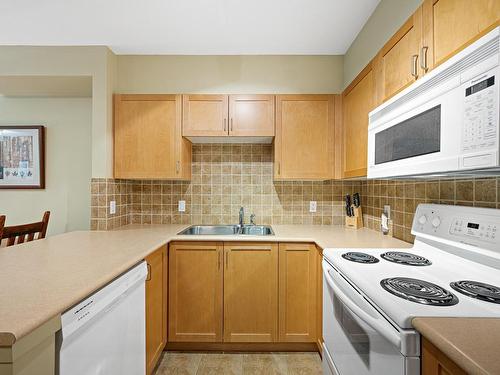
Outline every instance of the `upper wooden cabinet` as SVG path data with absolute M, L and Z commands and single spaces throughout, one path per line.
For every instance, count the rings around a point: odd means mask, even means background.
M 228 134 L 228 95 L 211 95 L 183 95 L 183 136 L 224 136 Z
M 278 320 L 278 244 L 264 243 L 226 243 L 224 245 L 225 258 L 224 265 L 224 342 L 277 342 Z
M 168 338 L 169 342 L 222 342 L 223 280 L 222 257 L 223 245 L 219 242 L 180 242 L 169 244 L 169 293 Z
M 219 137 L 223 136 L 248 137 L 274 137 L 274 95 L 183 95 L 183 137 Z
M 371 63 L 369 64 L 344 91 L 342 100 L 343 110 L 343 177 L 348 178 L 366 176 L 367 172 L 367 152 L 368 130 L 368 113 L 374 108 L 375 104 L 374 95 L 375 97 L 374 75 Z
M 277 95 L 276 100 L 276 134 L 274 144 L 274 179 L 279 180 L 290 180 L 299 179 L 322 180 L 334 178 L 334 132 L 335 110 L 335 95 Z
M 421 71 L 419 63 L 419 56 L 421 44 L 422 26 L 422 11 L 420 7 L 384 46 L 377 55 L 374 60 L 374 68 L 376 73 L 377 87 L 377 103 L 380 104 L 405 88 L 415 81 L 421 75 Z
M 189 179 L 191 175 L 191 143 L 181 136 L 181 122 L 182 104 L 180 95 L 126 95 L 116 94 L 114 98 L 114 178 L 141 179 L 149 178 L 160 179 Z
M 145 285 L 146 299 L 146 374 L 152 374 L 166 344 L 167 334 L 167 259 L 166 248 L 162 247 L 147 257 L 146 259 L 148 270 L 148 274 Z
M 481 36 L 487 31 L 497 24 L 500 18 L 500 1 L 496 0 L 425 0 L 423 4 L 423 49 L 421 53 L 421 60 L 423 67 L 430 69 L 437 66 L 457 52 Z
M 318 252 L 314 244 L 302 243 L 279 243 L 279 342 L 316 342 L 317 338 L 317 291 L 318 283 L 317 274 Z
M 229 95 L 229 135 L 234 136 L 269 136 L 271 137 L 275 135 L 274 117 L 275 109 L 274 102 L 275 100 L 274 95 Z

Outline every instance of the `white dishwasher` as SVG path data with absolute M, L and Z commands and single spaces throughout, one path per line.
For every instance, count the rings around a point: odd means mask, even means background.
M 145 375 L 145 281 L 147 274 L 146 262 L 142 262 L 124 274 L 78 304 L 62 315 L 62 328 L 57 340 L 58 346 L 57 375 Z

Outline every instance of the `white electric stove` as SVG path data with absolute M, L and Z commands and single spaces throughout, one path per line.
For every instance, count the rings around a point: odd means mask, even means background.
M 412 318 L 420 317 L 500 317 L 500 210 L 468 207 L 421 204 L 417 208 L 411 232 L 417 237 L 412 249 L 325 249 L 323 264 L 323 327 L 324 347 L 323 366 L 325 374 L 346 375 L 420 375 L 420 335 L 412 328 Z

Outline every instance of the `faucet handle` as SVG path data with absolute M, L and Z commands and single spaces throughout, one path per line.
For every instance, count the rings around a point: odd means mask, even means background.
M 257 224 L 255 222 L 255 218 L 256 216 L 253 212 L 250 216 L 250 223 L 253 225 Z

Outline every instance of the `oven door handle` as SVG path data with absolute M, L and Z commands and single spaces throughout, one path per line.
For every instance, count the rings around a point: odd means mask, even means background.
M 348 307 L 355 315 L 385 338 L 399 349 L 401 349 L 401 337 L 391 324 L 386 321 L 382 321 L 371 316 L 367 313 L 347 296 L 333 281 L 329 269 L 325 274 L 325 278 L 329 286 L 340 301 Z

